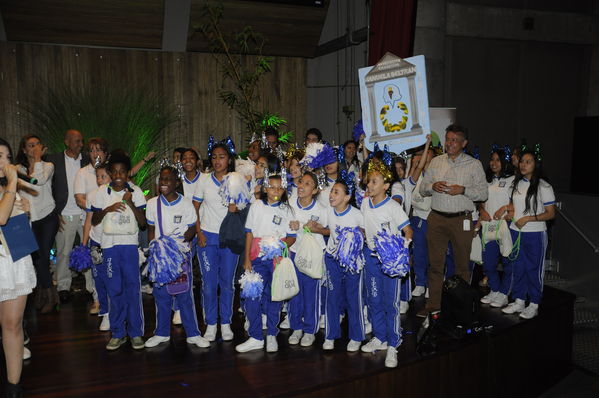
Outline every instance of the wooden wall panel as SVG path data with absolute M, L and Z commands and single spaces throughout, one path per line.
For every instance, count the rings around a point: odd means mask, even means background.
M 0 43 L 0 136 L 7 138 L 12 145 L 16 145 L 21 136 L 32 131 L 31 123 L 20 109 L 20 105 L 30 103 L 33 98 L 45 97 L 48 87 L 55 88 L 65 84 L 75 87 L 116 84 L 148 85 L 163 94 L 167 102 L 178 109 L 178 119 L 164 135 L 161 149 L 169 149 L 178 146 L 198 146 L 204 151 L 209 133 L 221 138 L 230 134 L 238 147 L 246 148 L 242 123 L 234 112 L 230 111 L 218 98 L 218 90 L 224 85 L 216 62 L 210 54 L 190 53 L 173 53 L 150 51 L 101 49 L 78 47 L 34 45 L 26 44 Z M 261 97 L 260 110 L 265 109 L 279 114 L 287 119 L 289 129 L 303 133 L 306 127 L 306 59 L 278 57 L 273 60 L 273 71 L 265 76 L 260 86 Z

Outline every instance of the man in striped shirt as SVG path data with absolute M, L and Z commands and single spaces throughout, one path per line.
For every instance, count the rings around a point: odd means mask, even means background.
M 436 157 L 432 160 L 420 187 L 420 193 L 423 197 L 431 195 L 431 211 L 427 220 L 428 224 L 427 238 L 430 265 L 428 273 L 429 298 L 424 309 L 417 314 L 424 318 L 429 312 L 439 310 L 441 306 L 441 293 L 444 274 L 445 256 L 449 241 L 452 244 L 457 275 L 469 282 L 470 278 L 468 266 L 473 236 L 472 213 L 475 209 L 475 202 L 486 201 L 488 194 L 488 186 L 481 162 L 463 152 L 468 142 L 467 129 L 456 124 L 446 127 L 445 154 Z

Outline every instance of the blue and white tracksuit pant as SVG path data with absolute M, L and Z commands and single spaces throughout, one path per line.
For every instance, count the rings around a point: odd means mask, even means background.
M 202 277 L 202 298 L 205 320 L 206 325 L 216 325 L 220 319 L 220 324 L 230 324 L 233 312 L 233 300 L 235 291 L 234 282 L 235 274 L 239 255 L 233 253 L 229 248 L 221 248 L 219 245 L 219 237 L 217 233 L 204 232 L 207 244 L 206 247 L 197 247 L 198 252 L 199 264 Z
M 413 230 L 413 243 L 412 247 L 413 259 L 413 267 L 415 278 L 415 282 L 416 286 L 427 287 L 427 275 L 429 263 L 428 254 L 428 246 L 426 237 L 427 229 L 427 220 L 414 216 L 410 218 L 410 224 Z
M 171 312 L 174 307 L 174 303 L 177 303 L 177 309 L 180 311 L 182 323 L 187 337 L 192 337 L 200 335 L 195 305 L 195 300 L 193 292 L 193 284 L 192 269 L 188 273 L 190 287 L 188 291 L 175 295 L 168 294 L 166 285 L 161 286 L 158 284 L 154 284 L 152 293 L 155 299 L 156 313 L 156 327 L 153 335 L 165 337 L 170 336 L 171 316 Z
M 290 299 L 288 303 L 288 313 L 291 330 L 303 330 L 304 333 L 315 334 L 317 333 L 319 326 L 321 299 L 321 279 L 315 279 L 308 276 L 295 267 L 297 275 L 299 287 L 299 293 Z M 295 257 L 295 253 L 291 253 L 292 261 Z
M 488 279 L 488 284 L 491 290 L 495 292 L 500 292 L 506 295 L 509 295 L 512 289 L 513 279 L 513 263 L 508 259 L 501 256 L 500 249 L 498 242 L 493 240 L 487 243 L 483 248 L 482 255 L 483 265 L 483 270 Z M 502 259 L 503 269 L 503 276 L 500 277 L 497 266 L 499 259 Z
M 279 331 L 277 326 L 280 321 L 280 315 L 282 306 L 282 302 L 271 301 L 271 288 L 273 272 L 274 268 L 273 264 L 273 260 L 264 260 L 258 258 L 252 261 L 252 267 L 254 271 L 260 274 L 263 280 L 263 292 L 261 298 L 251 299 L 244 299 L 243 302 L 246 317 L 249 322 L 248 335 L 258 340 L 263 340 L 262 319 L 262 313 L 267 314 L 267 335 L 272 336 L 276 336 Z
M 328 252 L 325 256 L 325 261 L 327 276 L 325 286 L 327 287 L 326 306 L 326 322 L 325 331 L 326 339 L 333 340 L 341 337 L 340 321 L 342 297 L 345 301 L 347 308 L 348 332 L 350 340 L 359 341 L 365 340 L 365 328 L 364 324 L 362 292 L 363 278 L 363 272 L 361 271 L 355 274 L 348 272 L 343 268 L 339 264 Z
M 531 303 L 539 304 L 541 300 L 542 296 L 544 272 L 544 261 L 548 240 L 546 231 L 538 232 L 522 232 L 520 238 L 520 249 L 518 255 L 513 261 L 513 268 L 514 282 L 512 292 L 512 297 L 516 299 L 520 299 L 524 300 L 529 299 Z M 513 242 L 517 242 L 518 232 L 510 229 Z
M 126 336 L 135 337 L 140 337 L 144 335 L 144 319 L 141 292 L 141 283 L 139 265 L 139 258 L 137 245 L 119 245 L 103 249 L 104 263 L 106 267 L 107 284 L 110 306 L 109 319 L 113 338 L 122 338 Z
M 381 264 L 378 258 L 372 256 L 372 251 L 365 247 L 364 254 L 366 262 L 364 273 L 365 284 L 368 290 L 368 297 L 367 301 L 369 317 L 371 320 L 373 331 L 373 335 L 382 342 L 387 342 L 388 346 L 393 347 L 398 347 L 402 341 L 401 337 L 400 314 L 400 296 L 402 279 L 398 277 L 393 278 L 388 276 L 381 271 Z
M 103 316 L 109 314 L 110 306 L 108 295 L 106 267 L 104 261 L 100 264 L 92 265 L 92 275 L 94 280 L 95 288 L 97 294 L 97 298 L 100 305 L 100 309 L 98 315 Z M 100 247 L 101 245 L 97 242 L 90 240 L 90 246 L 95 246 Z

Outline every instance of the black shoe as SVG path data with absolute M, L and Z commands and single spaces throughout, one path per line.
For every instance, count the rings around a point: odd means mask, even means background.
M 63 291 L 59 291 L 58 293 L 61 305 L 62 304 L 68 303 L 71 299 L 71 296 L 70 291 L 64 290 Z
M 23 397 L 23 390 L 20 384 L 14 384 L 7 382 L 6 393 L 6 397 L 9 398 L 18 398 Z

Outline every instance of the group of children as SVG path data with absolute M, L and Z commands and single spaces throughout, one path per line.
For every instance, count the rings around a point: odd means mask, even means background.
M 312 346 L 323 318 L 325 325 L 323 349 L 331 351 L 341 335 L 341 320 L 347 313 L 348 337 L 347 351 L 386 351 L 385 366 L 397 367 L 397 349 L 402 341 L 400 314 L 406 313 L 411 296 L 425 295 L 428 258 L 426 243 L 426 220 L 430 209 L 430 198 L 420 194 L 419 183 L 434 153 L 427 144 L 415 152 L 407 171 L 405 162 L 383 151 L 363 155 L 361 162 L 357 153 L 358 142 L 350 141 L 335 150 L 325 143 L 312 142 L 302 151 L 295 146 L 283 153 L 276 141 L 253 139 L 243 173 L 249 191 L 246 211 L 237 201 L 223 198 L 223 186 L 236 168 L 236 155 L 229 140 L 208 146 L 209 168 L 205 172 L 196 149 L 182 149 L 176 161 L 160 166 L 156 196 L 148 200 L 130 178 L 131 161 L 121 152 L 110 155 L 106 163 L 96 164 L 95 172 L 98 188 L 86 193 L 88 213 L 84 243 L 100 248 L 101 257 L 94 262 L 93 273 L 102 315 L 106 315 L 100 329 L 113 332 L 106 349 L 116 350 L 130 339 L 134 350 L 169 342 L 172 312 L 178 310 L 188 343 L 207 348 L 216 338 L 219 327 L 224 342 L 235 338 L 231 327 L 237 267 L 259 274 L 263 283 L 261 296 L 240 300 L 246 319 L 247 340 L 235 347 L 238 352 L 256 350 L 277 351 L 279 326 L 290 327 L 289 345 Z M 510 256 L 501 256 L 497 241 L 489 238 L 483 250 L 483 265 L 491 292 L 480 301 L 528 319 L 536 315 L 542 292 L 542 267 L 546 245 L 545 221 L 552 219 L 554 198 L 551 186 L 541 178 L 540 162 L 533 152 L 524 152 L 517 156 L 515 174 L 510 176 L 506 152 L 494 148 L 488 167 L 489 200 L 478 205 L 477 233 L 482 225 L 510 219 L 515 249 Z M 184 262 L 175 286 L 154 280 L 152 293 L 156 303 L 156 327 L 152 336 L 145 342 L 138 248 L 138 230 L 147 226 L 150 248 L 162 245 L 162 237 L 172 237 Z M 278 260 L 264 256 L 259 243 L 270 239 L 284 242 L 293 261 L 309 234 L 321 251 L 324 263 L 323 278 L 315 278 L 296 270 L 299 293 L 285 303 L 271 300 L 271 285 Z M 242 214 L 245 221 L 245 249 L 242 253 L 222 243 L 222 222 L 232 213 Z M 410 247 L 412 272 L 416 285 L 412 292 L 410 275 L 388 272 L 393 267 L 407 264 L 393 264 L 381 254 L 382 246 L 397 253 Z M 201 301 L 206 330 L 201 336 L 195 305 L 192 264 L 196 256 L 201 274 Z M 168 261 L 157 248 L 151 255 L 155 270 Z M 287 319 L 281 320 L 282 308 L 286 307 Z M 503 272 L 497 272 L 497 263 L 503 263 Z M 373 338 L 362 344 L 370 330 Z M 515 301 L 508 305 L 510 292 Z

